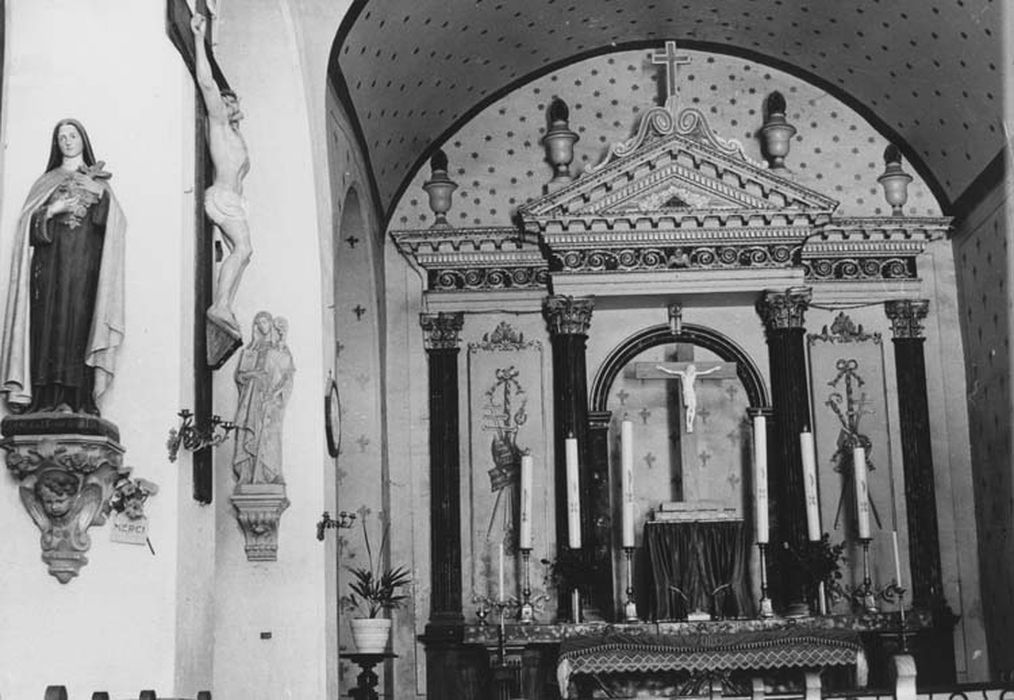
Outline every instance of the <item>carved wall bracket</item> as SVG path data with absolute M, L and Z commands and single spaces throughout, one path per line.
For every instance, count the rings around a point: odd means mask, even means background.
M 123 447 L 113 437 L 119 435 L 112 424 L 99 418 L 76 416 L 39 418 L 40 414 L 6 417 L 1 428 L 4 437 L 0 444 L 4 450 L 7 467 L 19 483 L 19 496 L 26 510 L 41 532 L 41 558 L 46 563 L 49 573 L 62 583 L 68 583 L 88 561 L 86 554 L 92 543 L 88 531 L 92 526 L 105 524 L 116 483 L 132 471 L 122 464 Z M 63 429 L 83 428 L 80 432 L 62 432 Z
M 277 561 L 278 529 L 281 515 L 290 504 L 287 498 L 285 484 L 238 484 L 230 500 L 237 513 L 237 520 L 245 538 L 245 552 L 248 561 Z

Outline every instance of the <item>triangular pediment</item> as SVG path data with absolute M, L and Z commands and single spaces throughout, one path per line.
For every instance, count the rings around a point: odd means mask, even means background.
M 828 217 L 839 204 L 834 199 L 805 187 L 747 157 L 739 143 L 722 141 L 711 131 L 703 115 L 695 109 L 684 110 L 676 121 L 666 109 L 654 108 L 644 115 L 637 134 L 627 141 L 613 146 L 599 164 L 589 167 L 574 181 L 526 204 L 520 212 L 523 219 L 560 219 L 701 212 L 730 213 L 791 211 L 795 214 L 810 214 L 816 217 Z

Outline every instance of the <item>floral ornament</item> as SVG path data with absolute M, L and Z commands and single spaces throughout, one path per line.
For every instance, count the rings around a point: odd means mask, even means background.
M 144 504 L 149 497 L 158 493 L 158 485 L 145 479 L 136 479 L 128 477 L 122 479 L 115 485 L 113 495 L 110 499 L 107 512 L 112 511 L 123 514 L 132 521 L 144 517 Z

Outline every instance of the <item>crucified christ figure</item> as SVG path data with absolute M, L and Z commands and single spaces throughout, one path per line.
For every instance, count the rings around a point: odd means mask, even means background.
M 689 363 L 684 370 L 673 370 L 657 364 L 655 368 L 667 374 L 680 377 L 682 403 L 685 410 L 686 431 L 692 434 L 697 407 L 697 402 L 695 382 L 697 377 L 706 375 L 721 370 L 718 365 L 707 370 L 699 371 L 693 363 Z
M 208 116 L 208 143 L 214 170 L 214 182 L 205 192 L 204 206 L 207 214 L 221 232 L 230 252 L 222 263 L 212 305 L 207 310 L 208 319 L 233 331 L 234 337 L 241 338 L 241 330 L 232 310 L 232 306 L 242 275 L 252 256 L 246 200 L 242 197 L 242 182 L 249 170 L 250 164 L 247 148 L 239 128 L 239 122 L 243 117 L 236 94 L 227 90 L 220 90 L 214 78 L 205 47 L 206 18 L 197 12 L 191 20 L 191 28 L 195 37 L 196 78 L 202 94 Z

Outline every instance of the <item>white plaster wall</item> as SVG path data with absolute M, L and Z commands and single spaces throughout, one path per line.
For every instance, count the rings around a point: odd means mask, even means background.
M 326 504 L 326 486 L 332 478 L 323 431 L 322 403 L 325 375 L 322 350 L 324 346 L 317 175 L 326 179 L 326 171 L 314 167 L 325 144 L 311 137 L 307 95 L 318 90 L 322 103 L 325 85 L 307 83 L 296 23 L 288 2 L 270 0 L 223 5 L 216 51 L 222 68 L 241 99 L 246 118 L 242 125 L 253 167 L 246 181 L 254 254 L 236 301 L 236 313 L 247 337 L 254 314 L 261 309 L 289 319 L 289 343 L 296 369 L 293 392 L 286 412 L 283 439 L 283 466 L 290 506 L 281 516 L 277 562 L 250 563 L 245 558 L 243 537 L 227 497 L 232 491 L 231 443 L 216 452 L 216 565 L 214 656 L 214 695 L 227 698 L 316 698 L 327 696 L 327 635 L 330 604 L 327 548 L 315 539 L 315 526 Z M 215 410 L 225 417 L 235 413 L 234 358 L 215 374 Z
M 189 222 L 188 169 L 184 154 L 193 138 L 186 100 L 187 78 L 177 54 L 164 35 L 164 7 L 159 3 L 126 3 L 109 0 L 50 0 L 7 3 L 6 46 L 3 106 L 3 170 L 0 215 L 0 287 L 6 289 L 15 219 L 31 184 L 45 167 L 53 124 L 65 115 L 79 118 L 88 130 L 96 154 L 113 174 L 112 185 L 128 220 L 126 256 L 126 335 L 114 384 L 101 406 L 104 416 L 118 424 L 133 474 L 158 482 L 162 491 L 148 502 L 154 557 L 147 548 L 110 543 L 108 526 L 91 530 L 92 546 L 80 577 L 63 586 L 48 574 L 40 558 L 39 533 L 19 502 L 14 479 L 0 476 L 0 559 L 5 563 L 0 588 L 0 697 L 38 699 L 48 684 L 65 684 L 74 697 L 84 697 L 96 690 L 107 690 L 114 696 L 136 695 L 141 688 L 156 688 L 162 695 L 173 691 L 173 662 L 176 651 L 174 606 L 177 595 L 177 516 L 195 510 L 178 494 L 189 486 L 179 467 L 167 463 L 164 442 L 182 399 L 189 371 L 184 365 L 183 259 Z

